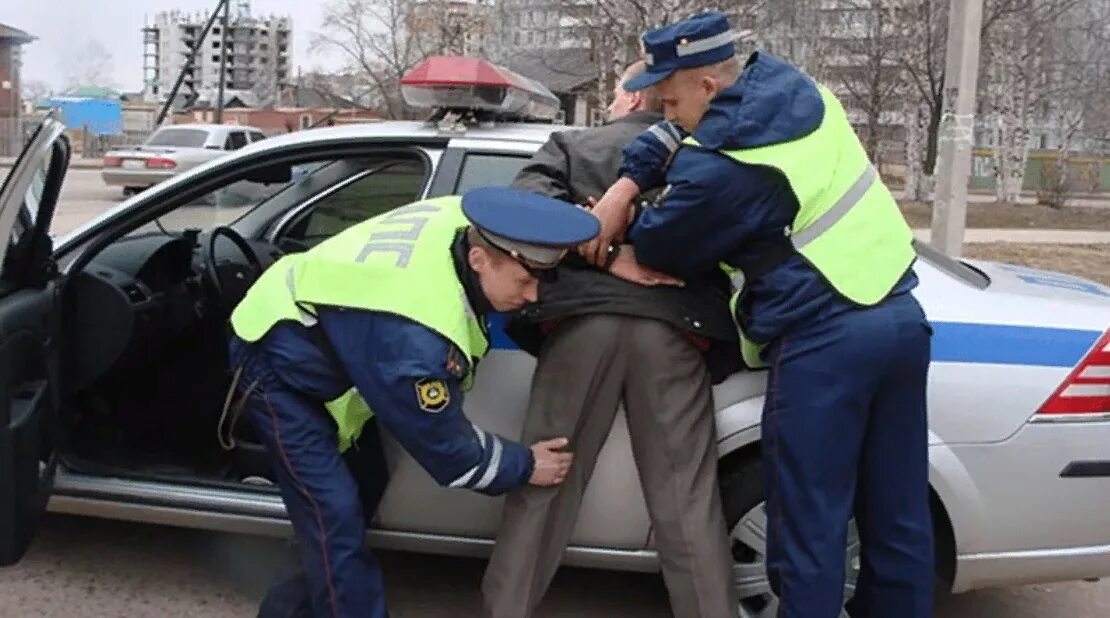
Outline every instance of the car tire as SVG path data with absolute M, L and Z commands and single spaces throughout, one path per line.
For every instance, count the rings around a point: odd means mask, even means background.
M 130 197 L 137 194 L 142 192 L 144 188 L 128 186 L 123 188 L 122 192 L 124 197 Z
M 721 488 L 722 502 L 734 563 L 734 580 L 738 593 L 740 618 L 775 618 L 779 602 L 772 591 L 766 572 L 766 516 L 762 475 L 762 465 L 757 455 L 721 468 L 719 483 Z M 858 534 L 853 520 L 849 531 L 847 565 L 848 576 L 845 585 L 845 603 L 853 595 L 859 571 L 859 545 Z M 847 618 L 848 613 L 842 609 L 841 618 Z

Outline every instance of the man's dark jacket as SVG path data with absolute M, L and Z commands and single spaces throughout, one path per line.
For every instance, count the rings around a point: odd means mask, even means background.
M 715 384 L 742 367 L 735 328 L 728 310 L 729 282 L 723 273 L 715 272 L 705 278 L 687 281 L 685 288 L 647 287 L 630 283 L 594 268 L 574 254 L 559 267 L 555 281 L 541 282 L 538 303 L 526 307 L 511 320 L 507 333 L 526 351 L 537 354 L 544 335 L 540 325 L 557 319 L 586 314 L 620 314 L 663 320 L 698 337 L 706 350 L 708 367 Z M 516 177 L 513 186 L 578 204 L 585 204 L 589 197 L 599 198 L 619 176 L 623 148 L 635 137 L 663 118 L 654 112 L 637 112 L 600 127 L 554 133 Z

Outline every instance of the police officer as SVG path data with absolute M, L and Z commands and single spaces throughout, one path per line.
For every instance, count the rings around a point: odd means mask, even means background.
M 462 412 L 462 393 L 472 382 L 476 365 L 490 346 L 484 315 L 492 311 L 510 311 L 536 299 L 537 274 L 556 265 L 568 248 L 594 237 L 600 226 L 591 214 L 568 203 L 514 189 L 489 187 L 412 204 L 354 226 L 306 252 L 281 258 L 261 276 L 232 314 L 231 360 L 249 421 L 272 456 L 273 469 L 297 537 L 308 582 L 312 617 L 387 617 L 381 574 L 374 558 L 364 549 L 365 511 L 375 510 L 377 495 L 364 507 L 356 480 L 340 456 L 356 441 L 362 449 L 381 449 L 359 438 L 371 417 L 382 424 L 439 484 L 494 495 L 528 484 L 550 486 L 563 482 L 572 459 L 563 437 L 526 447 L 472 426 Z M 260 616 L 287 615 L 283 602 L 297 602 L 297 593 L 278 586 L 264 599 Z
M 733 305 L 746 362 L 755 367 L 770 366 L 761 440 L 768 527 L 767 567 L 782 618 L 838 616 L 844 598 L 846 532 L 851 515 L 856 515 L 862 542 L 861 575 L 850 608 L 854 616 L 914 618 L 932 616 L 933 548 L 928 498 L 926 384 L 931 328 L 911 291 L 916 285 L 911 232 L 852 129 L 842 105 L 831 92 L 798 69 L 767 53 L 755 53 L 743 64 L 735 55 L 735 37 L 723 13 L 707 12 L 642 36 L 648 71 L 623 85 L 633 91 L 655 85 L 668 120 L 639 135 L 626 149 L 621 178 L 593 209 L 603 224 L 603 233 L 583 250 L 590 260 L 600 264 L 633 213 L 629 200 L 644 188 L 666 185 L 661 201 L 637 214 L 629 235 L 632 244 L 617 257 L 684 278 L 722 263 L 734 281 Z

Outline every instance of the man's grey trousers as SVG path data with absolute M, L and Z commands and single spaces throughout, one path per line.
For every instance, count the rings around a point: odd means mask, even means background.
M 718 490 L 716 436 L 710 381 L 702 354 L 684 334 L 667 323 L 650 319 L 607 314 L 580 316 L 564 320 L 546 342 L 540 354 L 522 439 L 525 444 L 561 436 L 568 436 L 575 459 L 565 483 L 555 488 L 528 487 L 508 495 L 495 549 L 482 583 L 487 618 L 531 618 L 550 584 L 576 522 L 582 496 L 620 404 L 624 402 L 632 444 L 674 615 L 683 618 L 734 618 L 738 613 L 732 575 L 732 559 Z

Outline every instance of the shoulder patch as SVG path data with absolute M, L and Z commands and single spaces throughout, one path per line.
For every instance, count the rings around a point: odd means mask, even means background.
M 469 373 L 469 364 L 460 349 L 454 345 L 450 344 L 445 367 L 449 375 L 461 380 Z
M 443 380 L 430 378 L 422 378 L 415 383 L 415 387 L 418 403 L 422 410 L 433 413 L 437 413 L 443 410 L 450 403 L 450 394 L 448 386 Z

